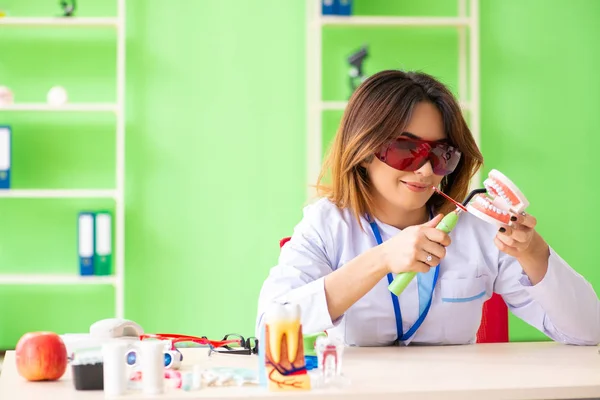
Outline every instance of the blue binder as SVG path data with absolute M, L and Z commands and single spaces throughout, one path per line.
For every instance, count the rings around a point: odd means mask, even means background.
M 9 189 L 11 181 L 11 128 L 8 126 L 0 126 L 0 189 Z
M 95 221 L 95 217 L 94 213 L 88 212 L 80 212 L 78 218 L 78 247 L 79 267 L 80 275 L 85 276 L 94 275 L 94 265 Z
M 337 13 L 339 15 L 350 16 L 352 13 L 352 0 L 335 0 L 337 4 L 336 3 Z
M 336 14 L 335 6 L 337 2 L 337 0 L 321 0 L 322 4 L 322 15 L 332 15 Z

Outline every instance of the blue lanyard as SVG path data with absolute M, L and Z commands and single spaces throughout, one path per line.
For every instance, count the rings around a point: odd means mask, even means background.
M 425 308 L 411 328 L 405 333 L 403 329 L 402 318 L 398 297 L 394 293 L 390 292 L 392 299 L 396 320 L 396 324 L 398 335 L 398 339 L 403 341 L 409 339 L 417 330 L 423 322 L 430 308 L 436 283 L 437 283 L 439 268 L 439 263 L 435 268 L 433 283 L 431 289 L 431 291 Z M 379 245 L 383 243 L 379 229 L 375 221 L 370 221 L 370 224 L 378 244 Z M 388 283 L 393 282 L 393 274 L 387 273 Z

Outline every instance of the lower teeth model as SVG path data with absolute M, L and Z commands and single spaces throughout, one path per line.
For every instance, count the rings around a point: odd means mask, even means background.
M 522 213 L 529 206 L 529 202 L 520 190 L 516 186 L 513 182 L 497 170 L 489 171 L 488 178 L 483 182 L 488 194 L 478 194 L 467 206 L 467 210 L 474 215 L 492 224 L 509 225 L 511 215 Z

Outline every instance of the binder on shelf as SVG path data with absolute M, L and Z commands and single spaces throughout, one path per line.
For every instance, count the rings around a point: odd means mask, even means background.
M 0 126 L 0 189 L 9 189 L 11 181 L 11 128 L 8 126 Z
M 94 213 L 88 212 L 80 212 L 78 218 L 78 250 L 80 275 L 85 276 L 94 275 Z
M 350 16 L 352 13 L 352 0 L 321 0 L 322 10 L 322 15 L 337 15 Z
M 335 0 L 337 4 L 336 3 L 337 9 L 336 11 L 338 15 L 350 16 L 352 13 L 352 0 Z
M 103 211 L 95 213 L 95 240 L 94 263 L 94 269 L 95 275 L 110 275 L 112 266 L 112 215 L 108 212 Z
M 332 15 L 336 14 L 335 8 L 335 4 L 337 0 L 321 0 L 322 2 L 322 15 Z

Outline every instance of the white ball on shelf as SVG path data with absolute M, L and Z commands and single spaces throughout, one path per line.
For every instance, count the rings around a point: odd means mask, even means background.
M 66 91 L 63 87 L 55 86 L 50 89 L 47 95 L 47 101 L 50 105 L 57 106 L 64 105 L 68 100 L 68 96 Z

